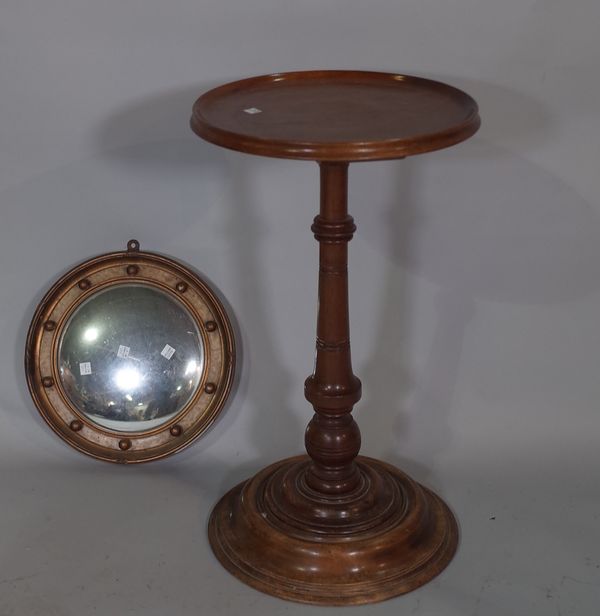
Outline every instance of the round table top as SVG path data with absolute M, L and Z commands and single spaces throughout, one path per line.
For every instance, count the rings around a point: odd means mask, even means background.
M 445 148 L 465 140 L 476 132 L 480 124 L 477 104 L 469 95 L 451 86 L 435 81 L 407 75 L 360 71 L 304 71 L 260 76 L 230 83 L 206 92 L 194 104 L 191 125 L 194 132 L 208 141 L 227 148 L 253 154 L 275 157 L 323 161 L 357 161 L 393 159 Z

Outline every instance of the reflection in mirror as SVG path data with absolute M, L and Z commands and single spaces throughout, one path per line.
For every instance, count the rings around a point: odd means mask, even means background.
M 190 313 L 179 301 L 155 287 L 139 284 L 123 284 L 95 293 L 76 309 L 64 328 L 58 351 L 59 368 L 62 385 L 73 405 L 95 423 L 111 430 L 126 432 L 147 431 L 168 422 L 184 408 L 198 389 L 204 367 L 204 350 L 201 335 Z

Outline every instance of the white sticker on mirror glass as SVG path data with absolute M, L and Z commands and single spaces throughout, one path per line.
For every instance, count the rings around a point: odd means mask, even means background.
M 122 345 L 119 345 L 118 351 L 117 352 L 117 356 L 121 358 L 127 358 L 129 355 L 130 351 L 130 347 Z
M 162 349 L 161 354 L 163 356 L 167 359 L 171 359 L 171 358 L 175 352 L 175 349 L 168 344 L 165 344 L 164 348 Z
M 80 372 L 81 375 L 88 375 L 92 373 L 91 364 L 91 362 L 83 362 L 79 364 Z

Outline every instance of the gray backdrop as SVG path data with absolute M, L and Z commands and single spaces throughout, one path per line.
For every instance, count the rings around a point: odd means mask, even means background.
M 443 616 L 592 615 L 600 602 L 600 346 L 599 3 L 589 0 L 451 0 L 159 1 L 3 0 L 0 6 L 0 466 L 0 615 L 45 615 L 331 614 L 333 610 L 286 603 L 251 590 L 224 572 L 209 550 L 204 528 L 213 502 L 229 487 L 270 461 L 302 450 L 303 429 L 311 414 L 301 387 L 312 366 L 315 319 L 317 246 L 309 230 L 318 200 L 318 171 L 315 163 L 266 159 L 228 152 L 198 140 L 187 127 L 191 105 L 199 93 L 219 83 L 255 74 L 308 68 L 354 68 L 412 73 L 447 81 L 469 91 L 480 103 L 484 127 L 473 140 L 451 149 L 399 162 L 352 165 L 349 200 L 359 229 L 349 248 L 354 369 L 363 381 L 364 397 L 355 412 L 363 431 L 363 452 L 396 463 L 445 497 L 460 519 L 463 539 L 455 561 L 436 581 L 409 595 L 349 613 Z M 187 261 L 215 283 L 232 307 L 242 351 L 238 388 L 223 419 L 195 446 L 169 460 L 131 469 L 93 461 L 64 445 L 42 422 L 28 396 L 22 370 L 24 338 L 34 307 L 56 276 L 84 258 L 123 247 L 134 236 L 144 247 Z

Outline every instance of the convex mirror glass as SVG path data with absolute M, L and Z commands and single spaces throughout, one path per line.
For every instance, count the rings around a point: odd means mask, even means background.
M 176 299 L 157 289 L 147 286 L 126 284 L 104 290 L 92 296 L 75 310 L 64 329 L 59 346 L 59 372 L 63 388 L 74 405 L 99 425 L 118 431 L 144 431 L 164 424 L 180 412 L 198 389 L 203 369 L 204 351 L 201 335 L 189 311 Z

